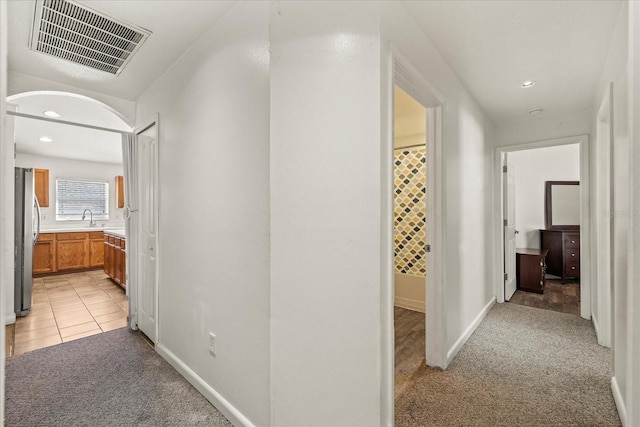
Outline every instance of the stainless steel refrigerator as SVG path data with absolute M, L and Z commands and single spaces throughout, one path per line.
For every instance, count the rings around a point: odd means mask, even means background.
M 18 317 L 27 315 L 31 309 L 32 297 L 32 284 L 33 250 L 39 236 L 40 220 L 40 208 L 34 190 L 34 176 L 33 169 L 21 168 L 15 168 L 15 264 L 14 268 L 15 274 L 15 312 Z

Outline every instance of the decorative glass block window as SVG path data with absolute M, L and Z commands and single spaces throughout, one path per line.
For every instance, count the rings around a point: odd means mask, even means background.
M 108 220 L 109 206 L 109 186 L 108 182 L 71 179 L 56 179 L 56 220 L 60 221 L 69 220 L 81 220 L 85 209 L 91 210 L 93 219 Z M 88 219 L 92 216 L 87 212 L 85 219 Z

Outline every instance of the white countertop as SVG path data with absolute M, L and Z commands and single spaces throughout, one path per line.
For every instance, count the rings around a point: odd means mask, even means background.
M 104 232 L 105 233 L 116 236 L 121 238 L 125 238 L 126 237 L 124 228 L 119 228 L 117 229 L 105 229 Z
M 101 231 L 124 238 L 125 236 L 125 228 L 113 228 L 91 227 L 76 227 L 74 228 L 61 228 L 41 229 L 40 232 L 41 234 L 46 233 L 54 233 L 77 232 L 84 232 Z
M 97 231 L 101 231 L 105 230 L 101 227 L 75 227 L 71 228 L 41 228 L 40 233 L 53 233 L 74 232 L 82 232 Z

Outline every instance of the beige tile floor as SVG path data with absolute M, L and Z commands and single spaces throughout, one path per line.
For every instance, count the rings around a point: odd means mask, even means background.
M 7 356 L 14 356 L 27 352 L 126 326 L 126 319 L 128 311 L 125 290 L 114 282 L 101 270 L 43 277 L 34 279 L 32 306 L 31 312 L 27 316 L 18 318 L 13 329 L 7 328 Z

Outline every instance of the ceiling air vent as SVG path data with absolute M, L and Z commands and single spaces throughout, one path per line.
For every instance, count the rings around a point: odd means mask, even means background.
M 105 15 L 80 4 L 67 0 L 37 0 L 31 40 L 31 49 L 102 71 L 118 75 L 147 38 L 151 32 Z

